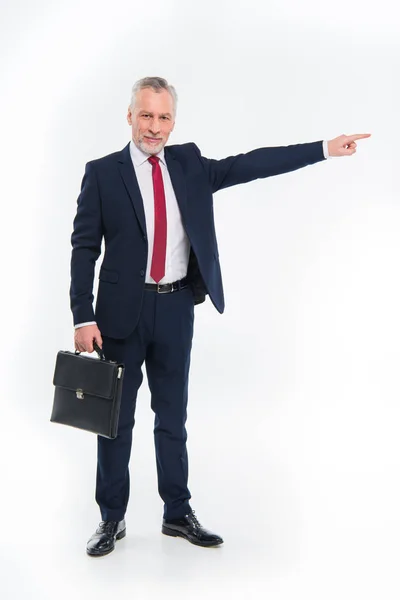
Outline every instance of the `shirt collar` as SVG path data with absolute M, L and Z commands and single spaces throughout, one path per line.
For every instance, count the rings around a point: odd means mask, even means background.
M 139 166 L 146 162 L 151 155 L 142 151 L 141 149 L 137 147 L 132 139 L 130 142 L 130 153 L 132 161 L 135 166 Z M 161 162 L 166 165 L 165 157 L 164 152 L 164 146 L 160 152 L 155 155 L 159 157 Z

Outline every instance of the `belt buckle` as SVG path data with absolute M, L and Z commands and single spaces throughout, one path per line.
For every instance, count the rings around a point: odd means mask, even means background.
M 174 283 L 168 284 L 161 284 L 157 283 L 157 293 L 163 294 L 166 293 L 170 293 L 174 291 L 173 284 Z M 166 290 L 164 291 L 160 290 L 160 285 L 170 285 L 171 287 L 171 289 L 170 290 Z

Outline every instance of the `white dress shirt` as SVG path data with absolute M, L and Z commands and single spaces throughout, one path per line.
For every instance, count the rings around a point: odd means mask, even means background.
M 165 160 L 164 148 L 155 156 L 158 156 L 164 185 L 167 217 L 167 241 L 165 274 L 159 283 L 170 283 L 181 279 L 186 276 L 190 251 L 190 243 L 184 229 L 178 205 Z M 152 175 L 152 166 L 148 160 L 150 155 L 143 152 L 131 139 L 130 146 L 130 154 L 143 200 L 148 242 L 148 259 L 145 279 L 146 283 L 155 283 L 150 274 L 154 242 L 154 193 Z M 328 152 L 328 142 L 323 140 L 323 151 L 325 159 L 331 158 Z M 75 329 L 87 325 L 96 324 L 96 321 L 75 324 Z

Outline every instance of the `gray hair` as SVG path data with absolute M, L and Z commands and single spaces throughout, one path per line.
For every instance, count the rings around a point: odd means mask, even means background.
M 173 100 L 173 104 L 174 116 L 176 115 L 177 103 L 178 97 L 175 88 L 171 85 L 164 79 L 160 77 L 146 77 L 139 80 L 133 85 L 131 95 L 131 101 L 130 106 L 132 110 L 134 109 L 136 98 L 137 93 L 141 90 L 146 88 L 150 88 L 159 93 L 163 90 L 167 90 L 171 95 Z

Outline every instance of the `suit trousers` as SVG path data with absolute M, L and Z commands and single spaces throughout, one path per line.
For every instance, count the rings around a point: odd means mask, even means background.
M 137 393 L 143 379 L 142 366 L 144 362 L 151 396 L 151 407 L 155 414 L 154 427 L 154 439 L 159 493 L 164 503 L 164 518 L 173 519 L 182 517 L 191 510 L 189 503 L 191 497 L 188 487 L 188 457 L 186 445 L 187 435 L 185 426 L 187 415 L 188 383 L 194 319 L 194 297 L 191 288 L 187 287 L 179 291 L 163 293 L 145 290 L 138 324 L 133 332 L 124 340 L 103 336 L 103 349 L 106 359 L 125 363 L 125 369 L 117 436 L 114 440 L 97 435 L 97 450 L 96 501 L 100 508 L 102 519 L 119 521 L 124 518 L 128 503 L 130 491 L 129 463 L 130 459 Z

